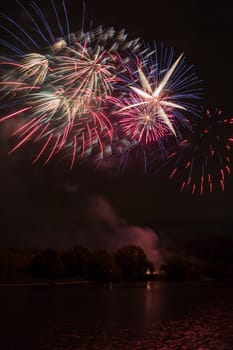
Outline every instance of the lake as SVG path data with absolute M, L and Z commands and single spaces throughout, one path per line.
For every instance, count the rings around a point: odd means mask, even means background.
M 221 350 L 233 350 L 233 285 L 227 283 L 213 282 L 174 283 L 169 282 L 149 282 L 133 284 L 118 284 L 111 286 L 90 284 L 86 285 L 58 286 L 8 287 L 0 287 L 0 350 L 76 350 L 89 349 L 108 350 L 113 349 L 126 350 L 150 350 L 154 349 L 163 350 L 208 350 L 212 349 Z

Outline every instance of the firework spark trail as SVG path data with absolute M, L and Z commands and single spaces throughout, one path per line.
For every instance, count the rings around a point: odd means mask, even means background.
M 171 168 L 170 175 L 170 179 L 181 183 L 180 187 L 181 191 L 191 191 L 192 195 L 196 193 L 200 195 L 218 190 L 225 191 L 225 182 L 231 171 L 231 164 L 232 144 L 230 136 L 232 129 L 233 121 L 233 117 L 225 117 L 223 112 L 218 109 L 212 111 L 208 109 L 203 112 L 202 117 L 196 125 L 193 133 L 180 143 L 179 149 L 172 152 L 169 156 L 169 160 L 166 165 Z

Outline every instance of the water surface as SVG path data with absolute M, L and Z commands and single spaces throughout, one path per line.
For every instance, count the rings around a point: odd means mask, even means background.
M 233 350 L 233 286 L 225 283 L 208 282 L 198 283 L 181 283 L 149 282 L 134 284 L 115 285 L 111 288 L 106 285 L 55 286 L 0 288 L 0 310 L 1 314 L 0 345 L 0 350 L 73 350 L 94 349 L 104 350 L 111 349 L 132 350 L 143 349 L 150 350 L 154 349 L 163 350 L 207 350 L 211 349 L 222 350 Z

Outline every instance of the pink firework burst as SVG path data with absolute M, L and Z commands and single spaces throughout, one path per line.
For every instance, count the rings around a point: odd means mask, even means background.
M 221 191 L 225 191 L 225 182 L 231 171 L 232 143 L 233 139 L 229 136 L 232 134 L 233 121 L 232 117 L 225 116 L 224 112 L 218 109 L 212 111 L 208 109 L 203 112 L 201 118 L 193 129 L 193 133 L 180 143 L 178 150 L 171 153 L 169 157 L 168 166 L 173 168 L 170 172 L 170 178 L 177 182 L 181 183 L 181 191 L 189 191 L 193 194 L 203 195 L 205 193 L 210 193 L 217 190 Z
M 180 127 L 190 128 L 187 115 L 192 114 L 196 115 L 198 111 L 198 107 L 195 102 L 200 98 L 200 88 L 198 88 L 199 80 L 192 71 L 192 67 L 186 64 L 183 54 L 176 58 L 173 49 L 160 51 L 155 47 L 154 51 L 146 50 L 140 55 L 136 57 L 135 61 L 131 66 L 128 64 L 122 78 L 124 84 L 120 98 L 113 100 L 115 106 L 115 115 L 118 121 L 124 137 L 137 141 L 138 144 L 147 145 L 153 143 L 158 143 L 168 137 L 180 138 Z

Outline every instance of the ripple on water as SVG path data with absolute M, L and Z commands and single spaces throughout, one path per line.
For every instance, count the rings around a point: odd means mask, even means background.
M 213 309 L 203 308 L 178 320 L 170 319 L 164 322 L 148 322 L 143 325 L 138 326 L 137 323 L 127 325 L 127 327 L 123 327 L 118 323 L 97 323 L 93 330 L 87 327 L 78 328 L 73 324 L 65 324 L 50 331 L 47 337 L 43 341 L 43 350 L 116 350 L 215 350 L 233 350 L 233 332 L 232 313 L 233 307 L 231 310 L 223 305 Z

